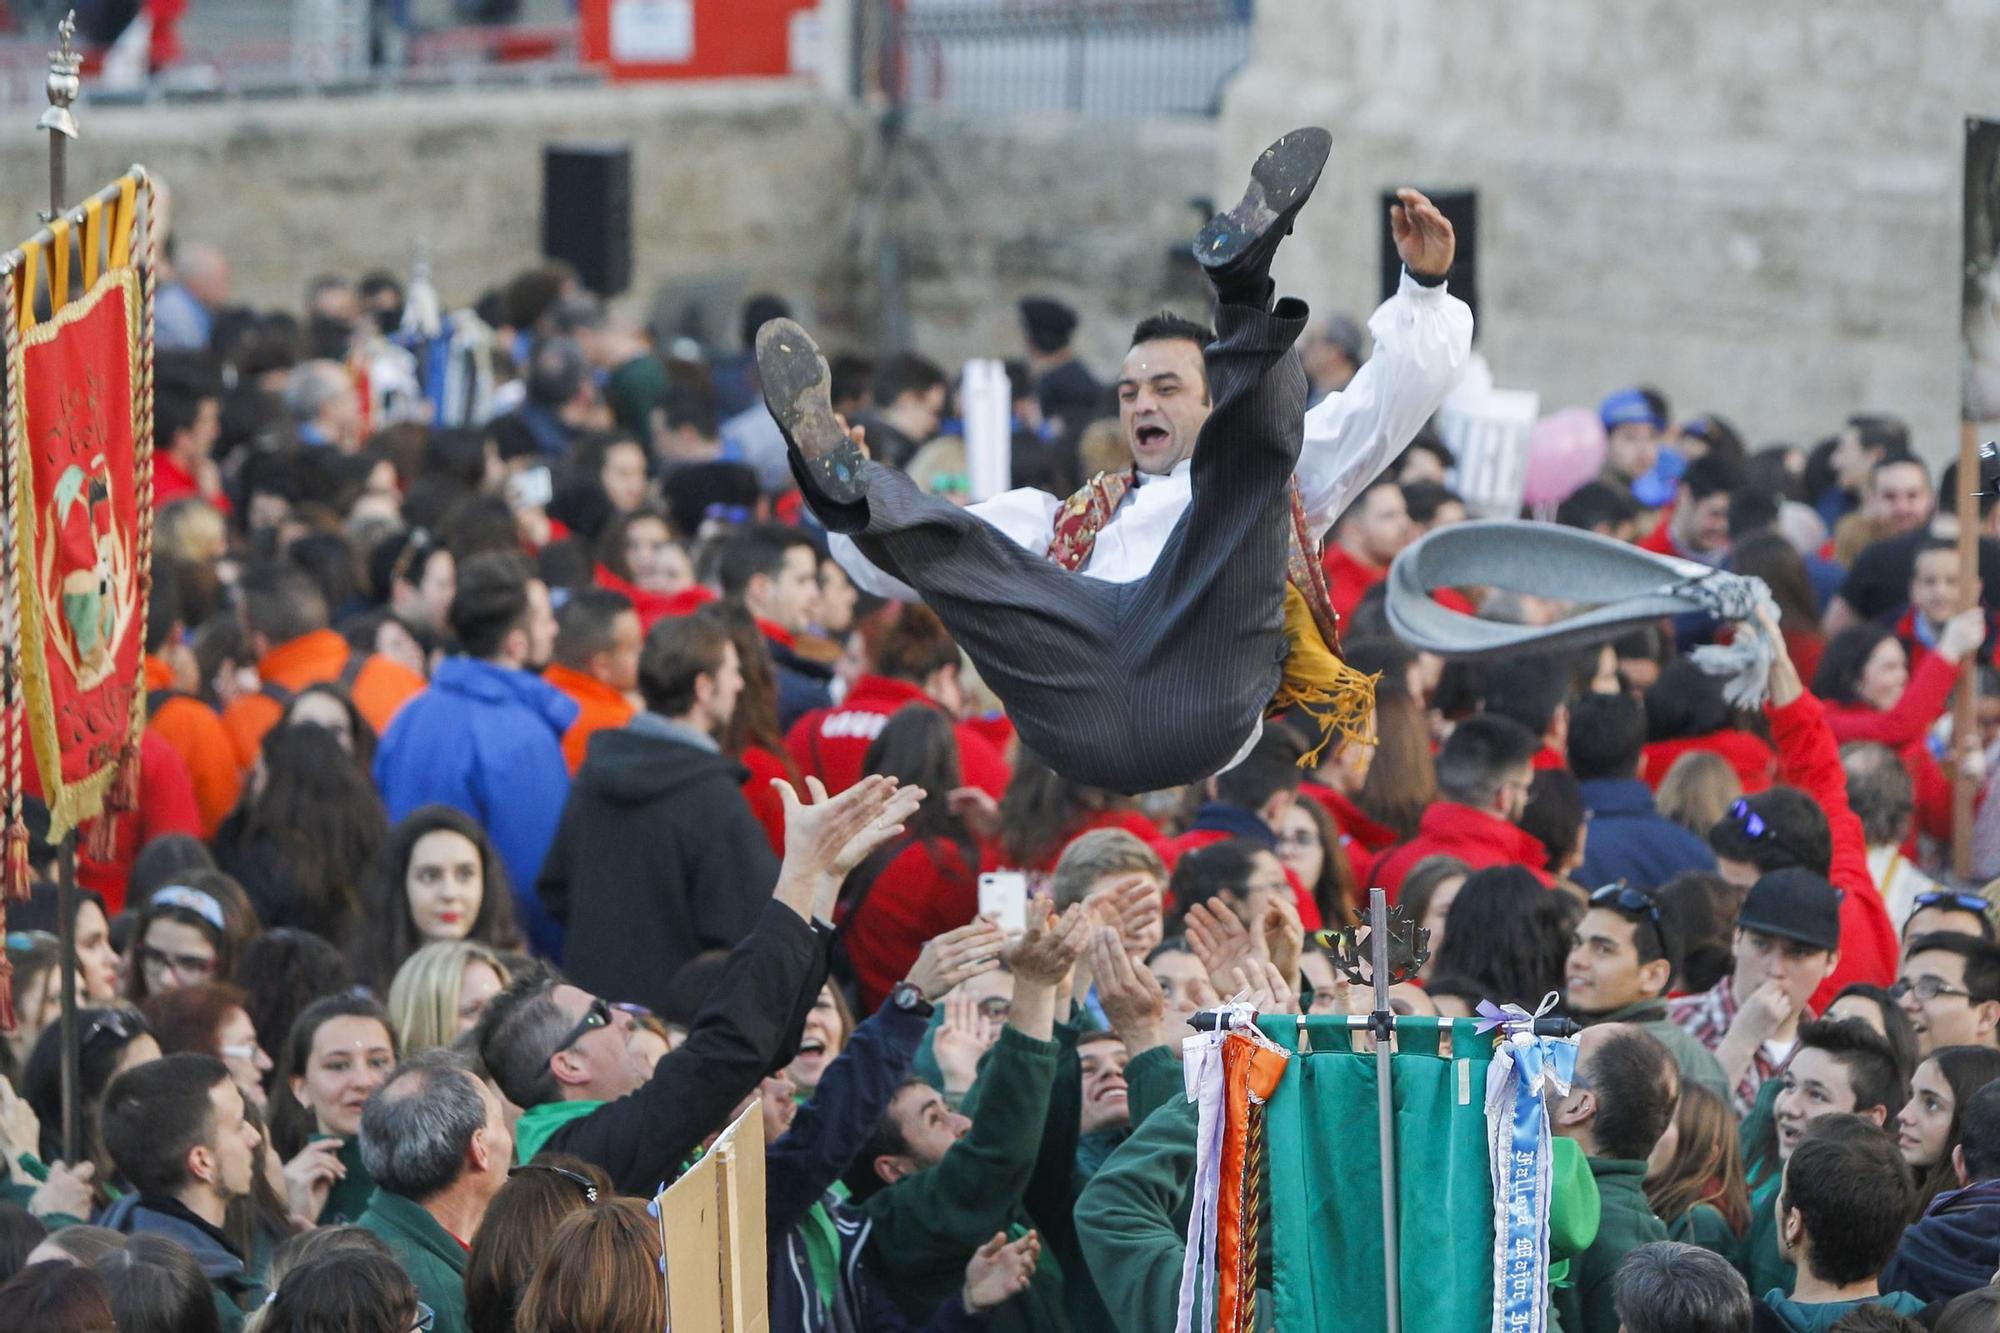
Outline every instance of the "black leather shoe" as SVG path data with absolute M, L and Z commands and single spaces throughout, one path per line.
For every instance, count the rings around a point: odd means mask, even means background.
M 1268 307 L 1270 295 L 1269 268 L 1280 241 L 1291 232 L 1293 220 L 1314 189 L 1330 153 L 1331 135 L 1324 129 L 1311 127 L 1292 131 L 1269 146 L 1253 164 L 1249 186 L 1238 206 L 1213 218 L 1199 234 L 1192 251 L 1203 267 L 1225 303 Z
M 840 424 L 831 406 L 829 366 L 813 341 L 798 324 L 788 319 L 773 319 L 761 326 L 756 339 L 756 355 L 763 396 L 795 458 L 796 470 L 818 497 L 837 505 L 854 505 L 865 501 L 864 455 Z

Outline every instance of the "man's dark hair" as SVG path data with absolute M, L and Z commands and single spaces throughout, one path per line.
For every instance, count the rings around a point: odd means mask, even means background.
M 489 1001 L 474 1030 L 474 1044 L 481 1063 L 509 1101 L 524 1109 L 560 1100 L 561 1089 L 549 1065 L 555 1046 L 573 1023 L 551 996 L 561 977 L 549 965 L 536 961 L 515 972 L 508 985 Z
M 1906 942 L 1904 957 L 1911 960 L 1921 952 L 1936 951 L 1954 954 L 1964 959 L 1964 987 L 1969 992 L 1968 1003 L 1975 1004 L 2000 999 L 2000 945 L 1979 936 L 1952 932 L 1932 932 Z
M 1612 695 L 1588 693 L 1571 700 L 1567 753 L 1570 768 L 1579 780 L 1631 778 L 1637 774 L 1646 738 L 1646 717 L 1643 705 L 1635 697 L 1625 694 Z
M 925 394 L 936 388 L 946 386 L 948 382 L 943 370 L 932 360 L 913 352 L 902 352 L 889 357 L 878 366 L 872 382 L 871 393 L 873 403 L 879 408 L 887 408 L 906 394 Z
M 775 319 L 790 318 L 792 313 L 788 303 L 777 295 L 767 292 L 754 294 L 746 299 L 741 309 L 739 326 L 740 346 L 747 351 L 755 348 L 757 334 L 764 324 Z
M 1174 868 L 1169 887 L 1169 895 L 1176 906 L 1175 919 L 1169 922 L 1170 930 L 1178 928 L 1178 923 L 1193 906 L 1226 894 L 1243 896 L 1255 869 L 1255 855 L 1268 849 L 1249 839 L 1235 838 L 1191 851 L 1182 856 Z
M 1452 503 L 1463 504 L 1462 497 L 1441 484 L 1430 481 L 1402 482 L 1406 507 L 1412 521 L 1420 525 L 1429 525 L 1445 505 Z
M 1216 339 L 1214 331 L 1205 325 L 1170 312 L 1163 311 L 1143 318 L 1133 329 L 1129 346 L 1135 346 L 1152 341 L 1189 341 L 1204 349 Z
M 1885 450 L 1890 454 L 1907 454 L 1911 448 L 1908 424 L 1898 417 L 1886 414 L 1859 413 L 1850 416 L 1844 424 L 1856 430 L 1863 451 Z
M 576 397 L 584 383 L 588 368 L 582 351 L 574 341 L 566 338 L 544 338 L 536 346 L 530 357 L 524 378 L 526 402 L 550 410 L 563 407 Z
M 456 589 L 446 618 L 463 654 L 485 662 L 497 656 L 510 632 L 525 625 L 530 607 L 527 583 L 531 573 L 525 561 L 514 553 L 488 552 L 471 557 L 458 571 Z
M 1593 1053 L 1586 1075 L 1587 1086 L 1596 1093 L 1598 1110 L 1591 1128 L 1599 1156 L 1610 1159 L 1645 1161 L 1671 1120 L 1677 1100 L 1675 1063 L 1664 1045 L 1642 1029 L 1634 1028 L 1614 1035 Z
M 164 650 L 177 627 L 184 628 L 180 580 L 180 563 L 162 554 L 156 555 L 151 573 L 144 648 L 147 654 L 157 654 Z
M 1625 1333 L 1751 1333 L 1752 1301 L 1743 1275 L 1719 1255 L 1695 1245 L 1662 1240 L 1640 1246 L 1627 1254 L 1614 1277 L 1613 1309 Z
M 1482 688 L 1483 710 L 1486 714 L 1513 720 L 1538 738 L 1544 737 L 1552 726 L 1556 712 L 1567 700 L 1573 664 L 1569 654 L 1523 654 L 1486 663 Z
M 1889 468 L 1899 466 L 1912 466 L 1923 474 L 1927 486 L 1931 480 L 1927 465 L 1912 452 L 1887 452 L 1872 464 L 1870 470 L 1870 479 L 1871 485 L 1881 472 Z
M 615 626 L 620 616 L 634 611 L 633 603 L 627 595 L 608 589 L 586 588 L 573 592 L 557 617 L 558 630 L 553 650 L 553 661 L 574 670 L 582 670 L 593 656 L 610 648 L 615 636 Z
M 1680 485 L 1686 489 L 1692 499 L 1698 502 L 1720 493 L 1733 493 L 1743 483 L 1743 470 L 1740 463 L 1710 453 L 1689 462 L 1680 479 Z
M 377 1185 L 388 1192 L 421 1202 L 447 1189 L 460 1175 L 472 1136 L 487 1124 L 486 1106 L 474 1078 L 456 1053 L 440 1046 L 407 1058 L 366 1102 L 360 1126 L 360 1149 L 364 1165 Z
M 1897 1250 L 1914 1201 L 1914 1184 L 1894 1137 L 1862 1116 L 1838 1113 L 1812 1118 L 1784 1167 L 1779 1222 L 1785 1209 L 1798 1211 L 1810 1243 L 1809 1272 L 1820 1280 L 1844 1287 L 1877 1276 Z
M 875 1162 L 879 1157 L 904 1155 L 908 1150 L 908 1143 L 895 1112 L 896 1104 L 907 1091 L 928 1086 L 921 1076 L 913 1074 L 906 1077 L 891 1095 L 862 1149 L 854 1157 L 843 1179 L 848 1189 L 850 1201 L 858 1205 L 886 1187 L 875 1171 Z
M 751 580 L 758 574 L 775 579 L 782 570 L 787 553 L 794 548 L 804 548 L 811 554 L 817 567 L 818 549 L 809 536 L 799 529 L 775 523 L 760 523 L 745 528 L 731 536 L 722 549 L 716 574 L 723 597 L 741 599 Z
M 1728 528 L 1730 539 L 1734 541 L 1777 525 L 1781 510 L 1781 497 L 1775 490 L 1757 486 L 1748 486 L 1732 493 L 1728 511 Z
M 109 1085 L 100 1108 L 101 1135 L 106 1150 L 119 1172 L 134 1189 L 145 1194 L 171 1196 L 188 1182 L 186 1158 L 192 1148 L 208 1142 L 214 1130 L 211 1091 L 231 1077 L 225 1064 L 211 1055 L 183 1052 L 139 1065 L 120 1075 Z
M 160 352 L 156 356 L 154 376 L 155 441 L 160 448 L 170 448 L 176 433 L 194 428 L 204 401 L 221 399 L 222 389 L 219 374 L 212 359 L 205 354 Z
M 1609 911 L 1634 925 L 1633 942 L 1638 965 L 1664 959 L 1669 962 L 1671 969 L 1667 986 L 1671 986 L 1673 976 L 1682 968 L 1684 943 L 1678 914 L 1660 903 L 1655 892 L 1635 889 L 1653 902 L 1653 911 L 1626 906 L 1614 900 L 1591 904 L 1591 909 Z
M 1874 742 L 1854 742 L 1842 747 L 1841 758 L 1845 773 L 1849 804 L 1861 822 L 1867 844 L 1873 847 L 1900 843 L 1906 838 L 1914 811 L 1914 792 L 1911 777 L 1898 755 L 1890 747 Z
M 691 616 L 663 618 L 649 632 L 642 648 L 639 669 L 639 690 L 648 710 L 666 717 L 681 717 L 695 705 L 697 678 L 704 673 L 712 676 L 721 671 L 732 641 L 728 627 L 719 611 L 706 606 Z
M 1803 867 L 1825 878 L 1830 872 L 1832 853 L 1830 829 L 1824 811 L 1804 792 L 1794 787 L 1778 785 L 1744 798 L 1746 809 L 1761 824 L 1761 834 L 1751 834 L 1751 820 L 1727 813 L 1708 830 L 1708 841 L 1717 858 L 1752 864 L 1760 874 L 1793 867 Z
M 2000 1177 L 2000 1079 L 1981 1087 L 1966 1104 L 1962 1114 L 1960 1144 L 1966 1176 L 1972 1183 Z
M 1553 871 L 1566 864 L 1578 848 L 1587 813 L 1578 781 L 1569 770 L 1561 768 L 1548 768 L 1534 771 L 1523 808 L 1516 822 L 1522 831 L 1534 836 L 1547 852 L 1544 868 Z
M 1554 518 L 1558 524 L 1587 531 L 1594 531 L 1601 527 L 1613 528 L 1636 519 L 1639 511 L 1636 503 L 1623 488 L 1601 481 L 1591 481 L 1580 487 L 1558 505 Z
M 329 611 L 316 581 L 306 571 L 286 562 L 262 562 L 246 569 L 237 583 L 245 621 L 250 630 L 265 635 L 275 647 L 329 626 Z
M 1817 1048 L 1835 1059 L 1846 1072 L 1855 1095 L 1855 1112 L 1883 1106 L 1891 1120 L 1907 1099 L 1907 1089 L 1892 1046 L 1861 1018 L 1846 1019 L 1825 1019 L 1801 1024 L 1798 1033 L 1798 1046 Z
M 1222 803 L 1252 812 L 1259 811 L 1275 794 L 1298 791 L 1304 775 L 1297 763 L 1306 749 L 1298 735 L 1287 726 L 1267 725 L 1248 755 L 1237 765 L 1215 776 L 1216 796 Z
M 1488 807 L 1511 771 L 1529 762 L 1541 747 L 1540 737 L 1509 718 L 1483 714 L 1468 718 L 1454 729 L 1437 758 L 1436 775 L 1439 792 L 1448 800 L 1480 808 Z

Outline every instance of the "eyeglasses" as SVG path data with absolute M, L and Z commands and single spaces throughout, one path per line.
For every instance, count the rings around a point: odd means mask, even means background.
M 1590 907 L 1611 907 L 1624 912 L 1645 914 L 1657 928 L 1662 920 L 1657 904 L 1651 895 L 1633 887 L 1622 879 L 1593 891 L 1588 900 Z
M 587 1203 L 594 1204 L 598 1202 L 599 1194 L 596 1186 L 586 1177 L 577 1172 L 557 1165 L 533 1162 L 514 1166 L 508 1171 L 509 1178 L 527 1171 L 537 1171 L 551 1173 L 575 1184 L 582 1192 Z
M 149 945 L 140 945 L 139 960 L 143 969 L 157 973 L 171 972 L 175 975 L 196 980 L 205 979 L 213 975 L 217 967 L 216 957 L 184 954 L 170 954 Z
M 410 1327 L 412 1333 L 430 1333 L 434 1328 L 436 1320 L 436 1313 L 432 1308 L 419 1300 L 417 1307 L 415 1321 Z
M 1914 993 L 1920 1002 L 1930 1002 L 1942 996 L 1963 996 L 1970 998 L 1971 992 L 1965 988 L 1953 986 L 1934 976 L 1926 975 L 1913 982 L 1906 979 L 1899 980 L 1887 989 L 1890 998 L 1899 1000 L 1906 995 Z
M 1941 907 L 1962 911 L 1984 917 L 1992 905 L 1980 895 L 1939 890 L 1918 895 L 1914 901 L 1912 911 Z
M 591 1031 L 609 1026 L 613 1020 L 611 1006 L 601 998 L 594 998 L 584 1017 L 574 1026 L 550 1054 L 553 1056 L 569 1049 Z
M 1729 807 L 1729 816 L 1741 824 L 1746 835 L 1753 841 L 1768 840 L 1783 851 L 1801 865 L 1810 865 L 1814 860 L 1802 854 L 1750 807 L 1746 799 L 1739 798 Z
M 254 1062 L 259 1053 L 259 1047 L 253 1043 L 231 1043 L 218 1046 L 218 1054 L 225 1059 L 235 1059 L 247 1062 Z

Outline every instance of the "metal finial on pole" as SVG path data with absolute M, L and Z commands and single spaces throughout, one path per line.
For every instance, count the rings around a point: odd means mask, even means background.
M 74 48 L 75 16 L 73 9 L 58 26 L 60 49 L 50 53 L 50 68 L 46 83 L 49 106 L 40 116 L 37 127 L 50 132 L 50 210 L 41 216 L 44 222 L 50 222 L 60 215 L 66 190 L 66 140 L 78 138 L 79 130 L 72 108 L 81 91 L 80 72 L 83 57 Z

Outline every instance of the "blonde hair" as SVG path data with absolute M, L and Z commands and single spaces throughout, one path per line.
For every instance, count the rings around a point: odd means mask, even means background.
M 1093 884 L 1112 874 L 1150 874 L 1164 884 L 1168 874 L 1161 857 L 1142 840 L 1124 829 L 1098 829 L 1081 834 L 1065 847 L 1051 874 L 1050 892 L 1058 909 L 1083 901 Z
M 1743 794 L 1742 780 L 1728 761 L 1711 751 L 1691 750 L 1677 758 L 1663 778 L 1656 793 L 1658 812 L 1705 839 L 1710 828 L 1723 817 L 1733 802 Z
M 433 942 L 417 950 L 398 968 L 389 990 L 387 1006 L 395 1031 L 400 1035 L 404 1057 L 432 1047 L 447 1046 L 459 1035 L 458 1006 L 464 966 L 479 961 L 493 968 L 504 986 L 510 977 L 497 952 L 473 940 Z

